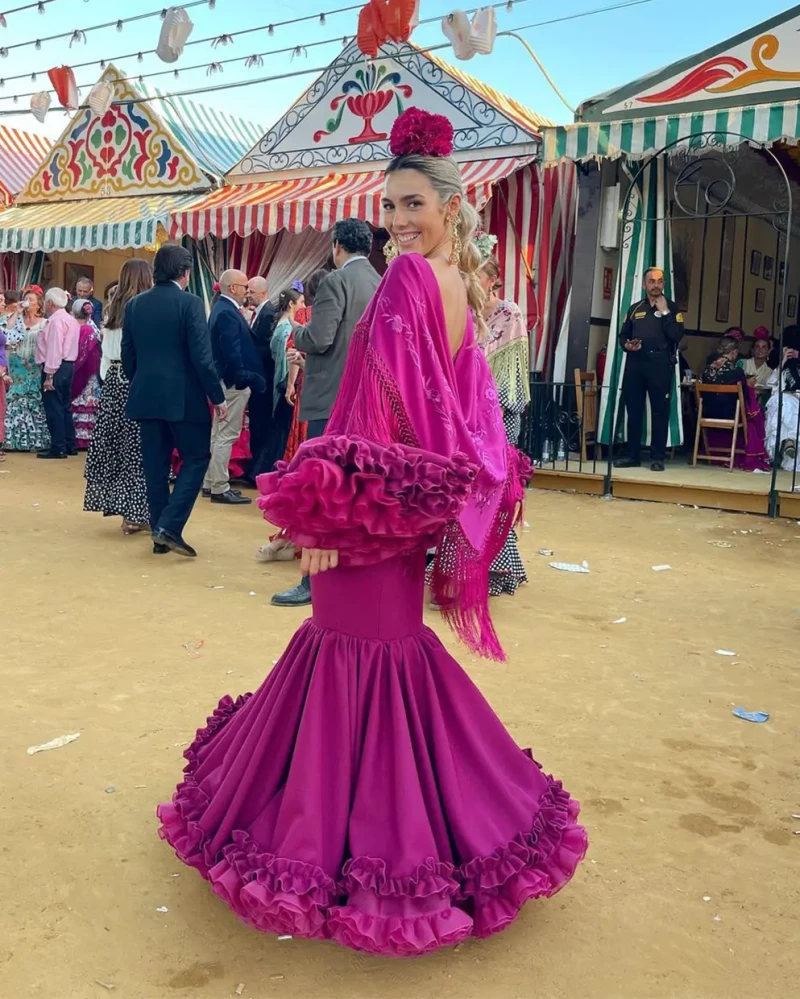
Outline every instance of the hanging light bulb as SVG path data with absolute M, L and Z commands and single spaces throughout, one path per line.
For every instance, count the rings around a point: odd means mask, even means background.
M 71 48 L 73 44 L 77 42 L 83 42 L 85 45 L 87 41 L 86 36 L 84 31 L 80 30 L 76 30 L 72 32 L 69 45 Z
M 4 14 L 0 14 L 0 24 L 3 28 L 7 28 L 7 22 L 6 18 Z
M 100 66 L 101 70 L 105 70 L 106 66 L 106 62 L 105 60 L 101 60 L 100 62 Z
M 118 20 L 116 24 L 116 29 L 118 32 L 122 32 L 124 24 L 123 20 Z
M 209 9 L 214 10 L 216 5 L 216 0 L 208 0 L 208 5 Z
M 513 11 L 513 0 L 508 0 L 507 4 L 506 5 L 506 9 L 509 13 Z
M 270 24 L 267 29 L 270 36 L 274 36 L 274 25 Z
M 163 8 L 160 14 L 160 17 L 162 21 L 166 18 L 167 14 L 167 8 Z
M 35 42 L 35 46 L 36 50 L 40 50 L 41 48 L 41 40 L 37 39 Z
M 320 15 L 319 22 L 322 26 L 325 26 L 327 22 L 325 13 L 321 13 Z
M 5 47 L 0 47 L 0 57 L 5 58 L 7 58 L 9 54 L 9 50 Z
M 175 69 L 177 70 L 174 70 L 174 78 L 179 78 L 179 70 Z
M 137 61 L 139 62 L 143 62 L 144 58 L 143 52 L 139 52 L 137 55 Z
M 43 14 L 46 12 L 45 3 L 40 1 L 37 7 L 38 13 Z
M 37 72 L 36 74 L 35 72 L 31 74 L 31 80 L 32 82 L 36 82 L 37 78 Z

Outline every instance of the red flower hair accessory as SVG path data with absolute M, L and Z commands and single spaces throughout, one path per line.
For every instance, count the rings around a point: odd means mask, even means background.
M 753 336 L 755 340 L 768 340 L 771 338 L 770 331 L 764 326 L 760 326 L 753 331 Z
M 216 294 L 220 292 L 220 288 L 221 288 L 220 284 L 217 280 L 212 286 L 212 292 Z
M 433 157 L 447 157 L 452 155 L 454 146 L 454 132 L 451 122 L 444 116 L 430 113 L 415 107 L 410 107 L 396 119 L 391 131 L 389 147 L 393 157 L 413 155 Z
M 44 296 L 43 289 L 38 284 L 33 284 L 28 287 L 28 290 L 33 292 L 37 294 L 42 297 Z

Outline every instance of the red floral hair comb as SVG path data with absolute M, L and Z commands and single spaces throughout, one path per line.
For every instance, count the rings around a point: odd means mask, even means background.
M 410 107 L 396 119 L 391 131 L 389 147 L 393 157 L 415 155 L 433 157 L 448 157 L 452 155 L 454 146 L 454 131 L 451 122 L 444 116 L 430 113 L 415 107 Z

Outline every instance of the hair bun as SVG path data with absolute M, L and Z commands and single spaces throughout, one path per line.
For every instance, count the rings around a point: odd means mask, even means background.
M 415 107 L 410 107 L 396 119 L 391 131 L 389 147 L 393 157 L 413 155 L 436 157 L 448 157 L 452 155 L 454 146 L 454 131 L 451 122 L 444 116 L 430 113 Z

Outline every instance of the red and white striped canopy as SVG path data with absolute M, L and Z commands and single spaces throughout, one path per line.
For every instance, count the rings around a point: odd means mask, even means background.
M 12 196 L 18 195 L 44 159 L 52 144 L 50 140 L 45 137 L 6 126 L 0 125 L 0 203 L 10 203 Z
M 210 234 L 224 239 L 234 233 L 245 237 L 256 231 L 269 235 L 285 230 L 296 234 L 309 227 L 322 231 L 332 228 L 338 219 L 357 216 L 378 228 L 381 224 L 381 199 L 384 183 L 384 171 L 373 171 L 365 173 L 335 174 L 220 188 L 171 216 L 170 236 L 174 239 L 187 235 L 199 240 Z M 490 199 L 493 185 L 529 162 L 531 158 L 509 157 L 460 164 L 468 199 L 478 210 Z

